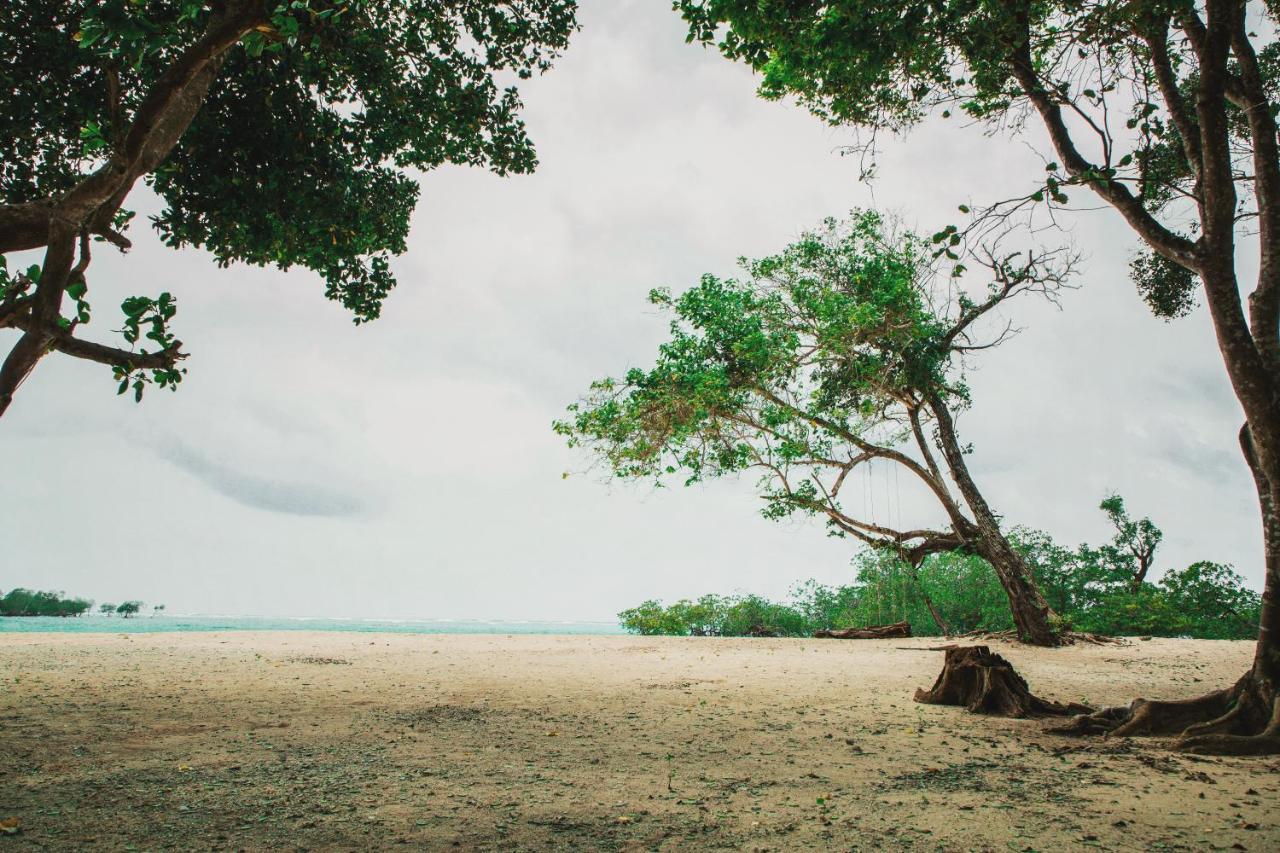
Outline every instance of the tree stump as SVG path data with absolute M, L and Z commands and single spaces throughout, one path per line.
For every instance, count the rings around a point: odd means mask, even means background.
M 906 620 L 888 625 L 828 630 L 824 629 L 815 632 L 813 636 L 817 638 L 850 639 L 871 639 L 908 638 L 912 636 L 910 623 Z
M 914 700 L 919 703 L 963 706 L 973 713 L 1019 718 L 1047 716 L 1060 716 L 1091 713 L 1093 709 L 1076 703 L 1062 704 L 1043 699 L 1032 694 L 1026 682 L 1005 658 L 991 652 L 988 646 L 958 646 L 946 649 L 943 669 L 930 690 L 917 689 Z

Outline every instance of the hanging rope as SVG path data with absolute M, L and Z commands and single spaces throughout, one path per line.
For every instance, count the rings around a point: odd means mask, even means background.
M 894 477 L 894 486 L 895 502 L 897 509 L 896 526 L 900 531 L 902 528 L 902 515 L 899 476 L 899 466 L 895 464 L 893 469 Z
M 875 458 L 868 461 L 868 474 L 867 479 L 870 498 L 870 516 L 872 525 L 876 523 L 874 483 L 874 476 Z

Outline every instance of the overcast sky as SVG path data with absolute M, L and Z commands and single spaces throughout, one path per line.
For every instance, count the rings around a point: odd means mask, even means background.
M 649 363 L 666 325 L 644 300 L 651 287 L 687 288 L 704 272 L 731 273 L 736 256 L 769 254 L 826 216 L 869 205 L 897 213 L 926 234 L 957 218 L 956 206 L 1024 192 L 1042 167 L 1025 140 L 990 139 L 953 121 L 927 124 L 903 140 L 883 139 L 878 181 L 860 184 L 857 159 L 839 153 L 853 139 L 792 105 L 758 100 L 751 73 L 685 41 L 679 17 L 653 0 L 586 2 L 580 31 L 554 71 L 524 87 L 527 122 L 542 161 L 536 175 L 501 179 L 479 170 L 449 168 L 425 175 L 408 251 L 395 265 L 400 283 L 377 322 L 356 329 L 312 273 L 217 267 L 203 252 L 166 250 L 141 226 L 127 258 L 99 249 L 90 281 L 97 311 L 87 334 L 109 340 L 113 308 L 124 295 L 171 290 L 180 300 L 175 329 L 192 355 L 179 393 L 152 391 L 140 407 L 117 396 L 108 368 L 54 355 L 41 363 L 0 425 L 6 485 L 0 493 L 0 586 L 54 588 L 102 600 L 143 599 L 177 612 L 406 618 L 605 619 L 640 600 L 739 590 L 781 596 L 796 581 L 848 582 L 851 547 L 814 525 L 763 521 L 748 481 L 685 489 L 606 483 L 549 428 L 593 378 Z M 1108 538 L 1098 502 L 1112 489 L 1165 530 L 1160 569 L 1204 558 L 1232 562 L 1255 589 L 1262 583 L 1260 535 L 1251 483 L 1234 442 L 1240 419 L 1204 311 L 1170 325 L 1149 316 L 1126 276 L 1135 240 L 1114 214 L 1098 211 L 1067 218 L 1070 239 L 1087 254 L 1081 276 L 1058 310 L 1030 299 L 1011 312 L 1024 334 L 981 359 L 972 377 L 975 405 L 959 422 L 980 484 L 1008 522 L 1044 528 L 1066 545 Z M 909 516 L 921 508 L 882 471 L 876 488 L 881 510 Z

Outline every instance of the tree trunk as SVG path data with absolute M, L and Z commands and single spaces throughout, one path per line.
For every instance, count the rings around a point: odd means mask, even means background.
M 1280 608 L 1275 600 L 1280 589 L 1280 520 L 1275 509 L 1280 506 L 1280 496 L 1270 483 L 1280 483 L 1280 471 L 1269 471 L 1262 459 L 1267 458 L 1256 446 L 1248 424 L 1241 431 L 1240 442 L 1257 487 L 1264 529 L 1265 573 L 1260 629 L 1252 667 L 1231 687 L 1193 698 L 1180 700 L 1136 700 L 1127 707 L 1111 708 L 1079 717 L 1059 732 L 1081 734 L 1104 732 L 1117 736 L 1148 735 L 1177 735 L 1174 747 L 1183 751 L 1214 754 L 1257 755 L 1280 753 Z
M 1060 644 L 1058 635 L 1051 623 L 1052 612 L 1035 582 L 1025 561 L 1014 549 L 1000 529 L 997 517 L 977 487 L 968 469 L 955 429 L 953 417 L 945 402 L 934 394 L 927 402 L 935 417 L 938 441 L 949 470 L 974 518 L 974 522 L 964 525 L 965 529 L 957 530 L 994 569 L 1009 600 L 1012 616 L 1020 639 L 1026 643 L 1044 646 L 1056 646 Z
M 815 632 L 813 638 L 852 639 L 873 639 L 908 638 L 912 636 L 910 623 L 906 620 L 892 624 L 876 626 L 869 626 L 864 628 L 822 629 Z
M 991 564 L 1008 598 L 1015 628 L 1020 639 L 1026 643 L 1043 646 L 1056 646 L 1060 644 L 1060 638 L 1051 621 L 1053 612 L 1034 581 L 1027 563 L 999 531 L 983 536 L 978 548 L 979 554 Z
M 935 624 L 943 636 L 948 637 L 952 634 L 949 627 L 936 607 L 934 602 L 928 593 L 919 574 L 918 565 L 907 558 L 906 563 L 912 578 Z
M 932 599 L 925 589 L 917 576 L 917 583 L 919 586 L 923 600 L 936 626 L 944 637 L 949 637 L 952 633 L 948 625 L 936 607 Z
M 1005 658 L 991 652 L 988 646 L 957 646 L 947 648 L 943 669 L 930 690 L 917 689 L 913 701 L 926 704 L 959 705 L 974 713 L 1011 717 L 1058 716 L 1091 712 L 1091 708 L 1077 704 L 1064 705 L 1032 695 L 1026 682 Z
M 1276 600 L 1280 592 L 1280 470 L 1265 470 L 1263 461 L 1255 448 L 1250 427 L 1246 424 L 1240 435 L 1242 450 L 1253 475 L 1258 493 L 1263 526 L 1264 548 L 1264 584 L 1259 632 L 1251 674 L 1253 679 L 1268 686 L 1273 694 L 1280 688 L 1280 601 Z M 1280 468 L 1273 451 L 1271 468 Z

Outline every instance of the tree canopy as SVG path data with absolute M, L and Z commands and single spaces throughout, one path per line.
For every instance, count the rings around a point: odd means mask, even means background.
M 61 617 L 80 616 L 92 607 L 92 601 L 77 597 L 66 597 L 65 593 L 52 591 L 38 591 L 22 588 L 14 588 L 0 596 L 0 616 L 10 617 L 19 616 L 56 616 Z
M 148 380 L 171 387 L 181 380 L 180 344 L 167 329 L 176 309 L 169 295 L 130 297 L 123 304 L 126 343 L 148 349 L 115 349 L 82 341 L 72 333 L 90 319 L 87 278 L 90 238 L 127 248 L 132 214 L 124 204 L 138 179 L 145 180 L 164 205 L 151 223 L 167 246 L 205 248 L 222 267 L 234 263 L 313 269 L 324 280 L 324 293 L 351 310 L 357 323 L 374 319 L 395 282 L 389 260 L 405 250 L 411 214 L 419 196 L 416 172 L 449 163 L 486 167 L 500 175 L 531 172 L 538 162 L 521 116 L 517 82 L 549 68 L 575 29 L 576 0 L 513 0 L 498 4 L 473 0 L 118 0 L 13 0 L 0 27 L 0 252 L 45 247 L 45 262 L 20 271 L 0 268 L 0 328 L 15 327 L 37 340 L 19 348 L 0 378 L 0 394 L 8 394 L 33 365 L 34 345 L 104 362 L 139 396 Z M 64 293 L 74 304 L 64 313 Z
M 932 552 L 975 549 L 997 567 L 1022 634 L 1035 642 L 1055 643 L 1050 612 L 969 472 L 953 417 L 970 402 L 962 371 L 965 355 L 1003 341 L 1010 327 L 985 337 L 980 320 L 1012 297 L 1029 292 L 1053 294 L 1070 268 L 1070 258 L 1027 253 L 977 255 L 989 277 L 981 299 L 968 294 L 953 232 L 942 231 L 931 240 L 895 231 L 875 212 L 856 212 L 844 223 L 831 219 L 778 254 L 756 260 L 741 259 L 742 279 L 709 275 L 679 296 L 657 289 L 650 300 L 673 314 L 670 335 L 651 370 L 631 369 L 622 380 L 602 379 L 556 428 L 572 445 L 592 449 L 617 477 L 662 479 L 679 473 L 687 483 L 749 470 L 758 472 L 765 517 L 779 519 L 797 514 L 822 517 L 832 533 L 896 552 L 913 565 Z M 876 463 L 900 470 L 936 499 L 944 525 L 878 518 L 851 483 L 871 473 Z

